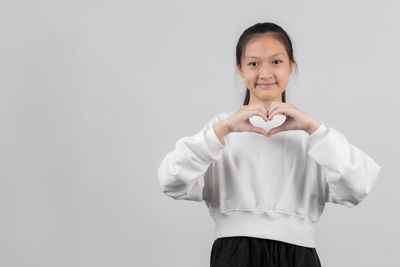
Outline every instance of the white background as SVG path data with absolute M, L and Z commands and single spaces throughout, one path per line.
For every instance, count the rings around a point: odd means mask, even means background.
M 398 120 L 400 43 L 398 1 L 188 1 L 0 0 L 0 267 L 129 266 L 181 266 L 200 267 L 209 266 L 214 224 L 204 203 L 175 200 L 162 194 L 155 173 L 162 159 L 173 147 L 179 137 L 194 134 L 216 113 L 237 109 L 243 101 L 244 86 L 235 68 L 235 47 L 241 33 L 255 23 L 269 21 L 277 23 L 285 29 L 292 39 L 299 68 L 286 90 L 287 101 L 344 134 L 350 142 L 371 156 L 383 169 L 370 195 L 354 209 L 328 203 L 317 229 L 317 251 L 324 267 L 393 266 L 397 264 L 399 231 Z

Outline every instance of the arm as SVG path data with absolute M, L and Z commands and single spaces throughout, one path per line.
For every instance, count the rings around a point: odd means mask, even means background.
M 213 125 L 218 121 L 215 115 L 197 134 L 190 136 L 182 137 L 176 142 L 174 150 L 168 152 L 162 161 L 158 169 L 157 176 L 163 193 L 175 199 L 183 199 L 197 201 L 203 201 L 202 190 L 204 183 L 203 176 L 212 162 L 218 160 L 222 155 L 225 144 L 221 142 L 217 136 Z
M 365 153 L 350 143 L 345 136 L 333 128 L 322 123 L 319 127 L 308 136 L 308 155 L 315 160 L 318 164 L 322 166 L 322 178 L 326 180 L 327 191 L 328 193 L 325 198 L 326 202 L 330 202 L 343 205 L 349 207 L 353 207 L 360 203 L 371 191 L 380 172 L 381 168 L 376 162 Z

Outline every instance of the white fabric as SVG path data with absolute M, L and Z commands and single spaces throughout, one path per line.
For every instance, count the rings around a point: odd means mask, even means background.
M 178 139 L 173 150 L 167 153 L 160 165 L 157 174 L 163 193 L 175 199 L 198 201 L 204 201 L 209 209 L 210 214 L 215 221 L 215 238 L 227 236 L 249 236 L 273 239 L 308 247 L 316 247 L 314 232 L 314 228 L 323 212 L 326 201 L 349 207 L 353 207 L 362 201 L 370 192 L 380 172 L 381 167 L 365 153 L 350 143 L 343 134 L 321 122 L 320 127 L 310 135 L 302 130 L 294 130 L 279 132 L 269 137 L 253 132 L 232 132 L 224 137 L 225 146 L 218 139 L 212 126 L 232 114 L 223 112 L 215 116 L 196 134 Z

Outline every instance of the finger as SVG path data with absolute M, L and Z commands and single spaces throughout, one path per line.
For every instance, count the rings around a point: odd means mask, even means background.
M 263 104 L 259 104 L 261 105 L 258 105 L 258 110 L 262 112 L 263 113 L 265 118 L 265 119 L 263 120 L 268 121 L 268 117 L 267 119 L 268 115 L 267 110 Z
M 250 128 L 251 131 L 264 135 L 264 136 L 268 137 L 268 133 L 265 129 L 251 125 Z
M 269 105 L 268 114 L 268 118 L 270 114 L 277 108 L 279 107 L 277 105 L 280 103 L 276 102 L 272 102 L 270 106 Z
M 266 114 L 267 119 L 268 117 L 268 112 L 267 108 L 263 105 L 262 104 L 261 109 L 264 113 L 265 114 Z
M 293 114 L 292 110 L 289 108 L 276 108 L 273 112 L 268 115 L 268 119 L 271 120 L 273 119 L 274 115 L 278 114 L 282 114 L 286 116 L 292 116 Z
M 250 110 L 249 113 L 250 116 L 248 117 L 252 117 L 252 115 L 255 116 L 253 115 L 257 115 L 263 118 L 265 120 L 263 121 L 268 121 L 267 117 L 268 116 L 261 111 L 259 110 Z
M 283 126 L 284 124 L 280 125 L 280 126 L 270 129 L 271 130 L 267 132 L 267 135 L 268 137 L 279 132 L 287 130 L 285 126 Z
M 275 105 L 273 104 L 276 102 L 272 102 L 268 108 L 267 112 L 267 116 L 268 118 L 271 116 L 269 116 L 271 112 L 272 112 Z
M 287 103 L 276 102 L 272 102 L 270 106 L 269 105 L 268 116 L 269 118 L 269 114 L 270 114 L 275 110 L 280 107 L 286 107 L 286 105 Z
M 264 106 L 260 103 L 256 103 L 258 104 L 254 104 L 250 105 L 248 109 L 251 110 L 260 110 L 260 111 L 262 110 L 262 106 Z

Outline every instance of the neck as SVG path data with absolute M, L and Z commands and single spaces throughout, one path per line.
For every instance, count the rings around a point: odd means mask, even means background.
M 253 104 L 257 104 L 262 103 L 268 110 L 269 108 L 269 107 L 272 102 L 282 102 L 282 99 L 280 95 L 278 98 L 266 100 L 263 100 L 255 98 L 250 95 L 249 104 L 249 105 Z

